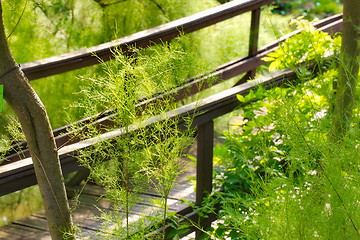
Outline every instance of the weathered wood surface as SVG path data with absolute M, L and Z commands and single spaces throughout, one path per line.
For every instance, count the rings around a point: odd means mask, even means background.
M 100 187 L 92 184 L 86 186 L 79 198 L 79 205 L 72 213 L 74 223 L 81 229 L 82 237 L 88 237 L 91 239 L 103 239 L 101 236 L 102 231 L 101 227 L 104 221 L 97 217 L 101 216 L 101 211 L 113 211 L 113 203 L 106 199 L 100 197 L 105 191 Z M 30 216 L 16 221 L 13 223 L 0 228 L 0 239 L 7 240 L 18 240 L 22 239 L 37 240 L 51 240 L 48 230 L 47 221 L 43 210 Z M 185 214 L 189 211 L 191 211 L 188 205 L 183 203 L 180 199 L 186 199 L 187 201 L 194 202 L 195 198 L 194 187 L 189 180 L 176 183 L 178 185 L 171 190 L 168 202 L 170 212 L 179 212 L 186 211 Z M 140 194 L 142 201 L 135 205 L 131 212 L 131 221 L 135 222 L 144 217 L 144 216 L 153 215 L 160 212 L 160 208 L 153 203 L 151 199 L 160 199 L 159 194 L 152 190 L 146 193 L 141 195 Z
M 258 50 L 257 55 L 240 58 L 219 66 L 212 72 L 199 77 L 186 80 L 183 85 L 176 88 L 169 92 L 157 95 L 152 98 L 140 100 L 137 106 L 140 110 L 148 104 L 153 104 L 161 102 L 165 98 L 172 97 L 175 101 L 179 101 L 189 96 L 223 81 L 247 72 L 265 63 L 261 58 L 278 48 L 280 43 L 284 41 L 288 38 L 300 32 L 298 31 L 294 31 L 265 46 Z M 342 15 L 338 14 L 322 20 L 317 23 L 316 27 L 323 31 L 335 33 L 341 31 L 342 27 Z M 70 125 L 54 130 L 54 134 L 57 145 L 58 148 L 80 141 L 76 136 L 82 133 L 66 133 Z M 13 149 L 2 164 L 6 164 L 26 158 L 30 156 L 25 144 L 24 142 L 12 147 Z M 98 115 L 79 120 L 78 123 L 85 124 L 97 120 L 94 124 L 111 125 L 111 117 L 113 113 L 110 109 L 98 114 Z M 209 79 L 214 79 L 216 80 L 209 81 Z M 212 84 L 208 84 L 210 81 Z
M 173 39 L 183 33 L 190 33 L 205 27 L 209 26 L 249 11 L 257 9 L 274 1 L 272 0 L 235 0 L 217 7 L 206 10 L 190 16 L 186 17 L 149 29 L 113 41 L 89 48 L 36 61 L 22 64 L 22 69 L 29 79 L 32 80 L 65 72 L 100 63 L 99 60 L 106 61 L 110 60 L 113 56 L 113 50 L 120 49 L 124 52 L 129 52 L 129 46 L 144 47 Z

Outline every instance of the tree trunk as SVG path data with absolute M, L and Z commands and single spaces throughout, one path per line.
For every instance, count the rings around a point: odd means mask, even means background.
M 360 12 L 359 13 L 360 6 L 360 1 L 356 0 L 344 0 L 344 5 L 342 44 L 340 61 L 339 74 L 335 98 L 332 128 L 330 134 L 330 139 L 336 143 L 341 143 L 344 138 L 348 133 L 352 115 L 356 90 L 356 86 L 359 70 L 358 57 L 360 52 L 359 48 Z
M 52 239 L 74 239 L 73 232 L 74 232 L 67 198 L 57 150 L 51 128 L 45 108 L 35 92 L 30 85 L 28 80 L 21 70 L 17 67 L 9 49 L 3 23 L 1 0 L 0 2 L 0 73 L 2 76 L 0 79 L 0 84 L 4 86 L 4 98 L 14 110 L 19 119 L 28 144 L 29 150 L 32 158 L 36 176 L 42 197 L 50 232 Z M 73 234 L 68 237 L 68 233 Z

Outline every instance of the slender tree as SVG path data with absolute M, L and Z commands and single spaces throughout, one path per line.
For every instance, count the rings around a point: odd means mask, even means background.
M 3 21 L 1 0 L 0 3 L 0 85 L 4 85 L 4 98 L 14 110 L 19 119 L 28 144 L 29 150 L 32 158 L 36 176 L 42 197 L 48 222 L 50 232 L 52 239 L 73 239 L 73 226 L 67 198 L 57 150 L 48 117 L 44 106 L 30 84 L 28 80 L 16 63 L 9 48 L 5 32 Z
M 335 98 L 333 120 L 330 137 L 333 142 L 341 143 L 344 137 L 347 135 L 349 128 L 353 110 L 356 90 L 356 83 L 358 78 L 359 68 L 359 63 L 358 59 L 360 51 L 359 45 L 360 35 L 360 1 L 356 0 L 343 0 L 343 32 L 339 74 Z

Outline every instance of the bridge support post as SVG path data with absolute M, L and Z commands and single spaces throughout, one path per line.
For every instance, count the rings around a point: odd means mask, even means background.
M 254 55 L 255 57 L 258 52 L 259 33 L 260 21 L 261 9 L 259 8 L 252 11 L 251 20 L 250 33 L 249 40 L 249 44 L 248 57 L 253 57 Z M 235 84 L 238 85 L 245 82 L 250 79 L 254 79 L 256 72 L 256 68 L 255 68 L 246 73 L 244 77 Z
M 199 126 L 198 126 L 197 149 L 197 157 L 196 180 L 196 205 L 200 207 L 206 195 L 212 193 L 212 186 L 213 158 L 213 149 L 214 127 L 214 123 L 212 120 L 208 122 Z M 204 229 L 211 226 L 211 222 L 204 219 L 200 219 L 200 227 Z M 196 239 L 200 239 L 202 232 L 198 229 L 196 232 Z

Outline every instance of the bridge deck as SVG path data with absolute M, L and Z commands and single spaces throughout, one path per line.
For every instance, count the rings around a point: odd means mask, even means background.
M 79 204 L 72 213 L 74 223 L 81 229 L 82 235 L 78 238 L 97 239 L 104 239 L 101 235 L 103 229 L 101 228 L 105 220 L 98 218 L 101 214 L 101 211 L 112 211 L 113 203 L 107 199 L 101 198 L 101 195 L 105 193 L 104 189 L 96 185 L 91 184 L 87 184 L 82 191 L 78 199 Z M 10 224 L 0 228 L 0 239 L 8 240 L 9 239 L 14 240 L 27 239 L 46 240 L 51 239 L 48 231 L 47 222 L 44 211 L 40 211 L 30 216 L 16 221 Z M 180 212 L 189 207 L 188 205 L 183 203 L 182 199 L 193 202 L 195 201 L 194 185 L 185 177 L 181 176 L 178 181 L 176 186 L 171 191 L 168 201 L 169 211 L 172 212 Z M 150 190 L 147 192 L 140 195 L 142 201 L 134 206 L 131 211 L 130 218 L 130 222 L 134 222 L 138 221 L 147 215 L 152 215 L 161 210 L 151 199 L 160 199 L 160 196 L 154 190 Z

